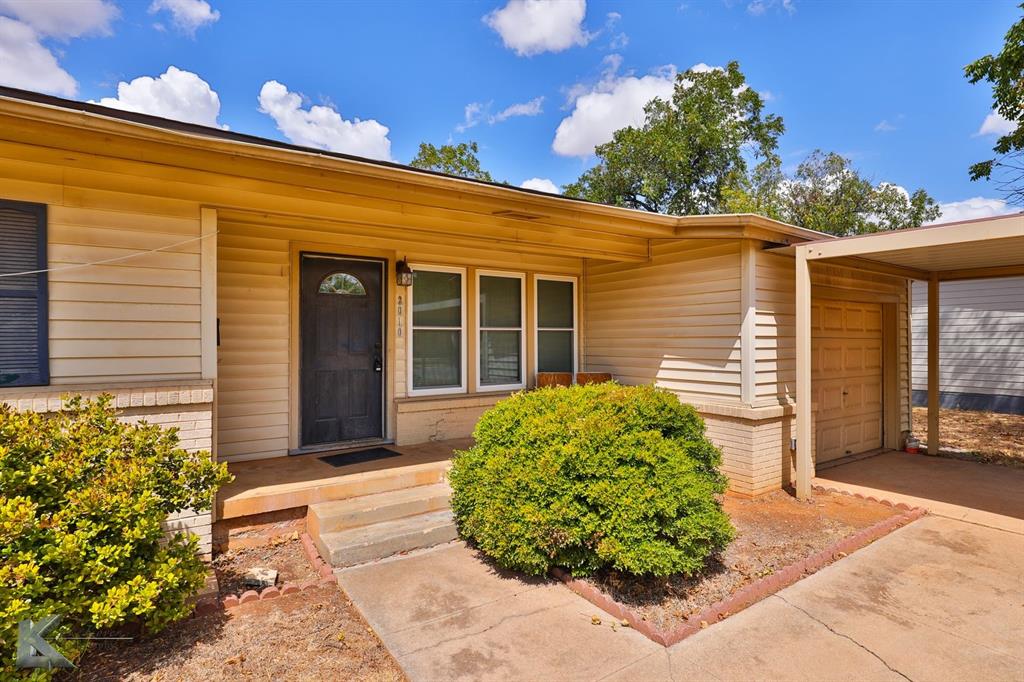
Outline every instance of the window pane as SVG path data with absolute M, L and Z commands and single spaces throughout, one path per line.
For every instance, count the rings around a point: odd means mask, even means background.
M 459 387 L 461 383 L 461 332 L 457 330 L 427 330 L 415 329 L 413 333 L 413 389 Z
M 318 292 L 322 294 L 334 294 L 343 295 L 362 296 L 366 295 L 365 288 L 358 278 L 348 273 L 335 273 L 327 276 L 320 282 Z
M 514 278 L 491 276 L 481 276 L 479 285 L 480 309 L 480 327 L 521 327 L 521 288 L 522 279 Z
M 537 283 L 538 312 L 538 327 L 574 328 L 573 309 L 573 282 L 567 281 L 558 281 L 538 279 Z
M 426 326 L 461 327 L 461 273 L 423 271 L 415 271 L 413 277 L 413 326 Z
M 521 383 L 521 331 L 482 331 L 480 343 L 480 385 L 504 385 Z
M 572 372 L 574 368 L 573 357 L 573 333 L 569 331 L 538 331 L 538 366 L 537 371 L 544 372 Z

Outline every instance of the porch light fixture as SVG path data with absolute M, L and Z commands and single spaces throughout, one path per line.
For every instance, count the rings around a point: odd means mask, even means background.
M 405 259 L 396 262 L 396 275 L 397 285 L 401 287 L 408 287 L 412 285 L 413 281 L 413 271 L 410 267 Z

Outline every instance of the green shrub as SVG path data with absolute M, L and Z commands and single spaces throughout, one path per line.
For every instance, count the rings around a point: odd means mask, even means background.
M 197 554 L 196 537 L 179 532 L 168 539 L 160 524 L 169 514 L 188 509 L 209 510 L 217 487 L 230 479 L 225 465 L 212 463 L 209 453 L 189 453 L 179 448 L 176 431 L 142 423 L 135 425 L 118 422 L 107 395 L 91 403 L 72 398 L 66 411 L 53 415 L 21 413 L 0 404 L 0 657 L 0 678 L 13 676 L 17 623 L 25 618 L 37 620 L 48 614 L 62 614 L 62 624 L 46 638 L 72 660 L 83 651 L 82 640 L 60 639 L 72 633 L 81 637 L 98 630 L 135 622 L 154 632 L 189 612 L 189 598 L 205 583 L 206 567 Z
M 639 575 L 691 574 L 704 567 L 706 559 L 733 539 L 733 529 L 719 502 L 727 483 L 717 469 L 722 455 L 704 435 L 705 425 L 696 411 L 668 392 L 648 386 L 628 386 L 608 383 L 519 392 L 487 411 L 476 425 L 473 448 L 456 454 L 450 476 L 453 491 L 452 506 L 461 535 L 506 568 L 539 575 L 558 565 L 582 576 L 606 567 Z

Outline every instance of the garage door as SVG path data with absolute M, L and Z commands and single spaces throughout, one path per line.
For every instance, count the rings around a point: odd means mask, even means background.
M 813 301 L 812 306 L 812 390 L 816 406 L 816 441 L 817 461 L 821 462 L 882 447 L 882 316 L 880 304 L 833 301 Z

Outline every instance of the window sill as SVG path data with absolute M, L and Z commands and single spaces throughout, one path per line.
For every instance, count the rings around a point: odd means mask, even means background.
M 514 391 L 482 391 L 469 393 L 464 392 L 460 393 L 419 395 L 414 395 L 395 399 L 396 404 L 410 404 L 430 402 L 469 401 L 476 399 L 503 398 L 511 395 Z

